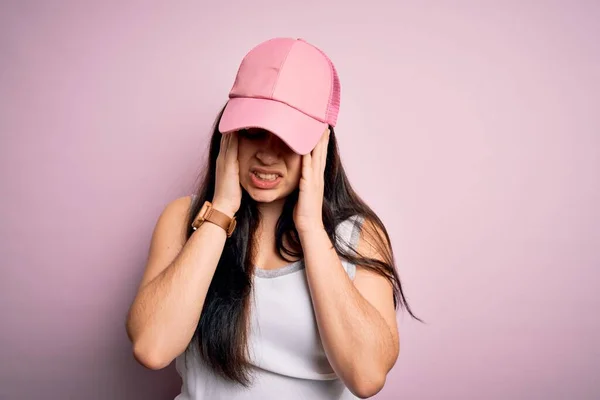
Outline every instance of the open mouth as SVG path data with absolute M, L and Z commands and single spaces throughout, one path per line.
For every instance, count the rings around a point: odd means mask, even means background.
M 279 174 L 269 173 L 263 173 L 255 171 L 252 173 L 258 178 L 265 181 L 274 181 L 280 176 Z
M 282 175 L 278 173 L 269 172 L 257 170 L 251 170 L 250 173 L 250 177 L 252 182 L 254 186 L 260 189 L 272 189 L 276 187 L 280 183 L 282 179 Z

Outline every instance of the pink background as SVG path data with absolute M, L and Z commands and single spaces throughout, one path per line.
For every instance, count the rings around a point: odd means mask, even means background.
M 342 103 L 338 131 L 342 154 L 353 184 L 387 223 L 410 304 L 428 324 L 419 324 L 401 315 L 401 356 L 378 399 L 600 399 L 600 295 L 600 3 L 592 1 L 433 2 L 265 1 L 158 2 L 3 1 L 0 16 L 0 154 L 1 188 L 0 261 L 0 399 L 173 399 L 181 386 L 173 367 L 155 373 L 135 364 L 124 328 L 125 315 L 142 273 L 152 228 L 166 202 L 192 191 L 214 116 L 225 101 L 240 59 L 254 44 L 274 36 L 303 37 L 325 50 L 336 63 L 342 82 Z

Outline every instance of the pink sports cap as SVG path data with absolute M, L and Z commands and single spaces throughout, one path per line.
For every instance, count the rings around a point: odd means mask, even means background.
M 302 39 L 284 38 L 275 38 L 257 45 L 243 59 L 239 68 L 219 125 L 220 132 L 225 134 L 242 129 L 253 128 L 262 128 L 275 134 L 295 152 L 302 155 L 310 153 L 318 142 L 328 125 L 336 126 L 340 103 L 340 82 L 336 71 L 330 59 L 320 50 Z

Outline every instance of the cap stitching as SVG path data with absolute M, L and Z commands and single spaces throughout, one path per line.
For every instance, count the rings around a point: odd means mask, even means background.
M 327 62 L 329 67 L 330 77 L 330 91 L 328 100 L 325 107 L 325 119 L 328 124 L 330 123 L 329 119 L 330 115 L 329 114 L 329 110 L 331 105 L 333 93 L 334 79 L 335 81 L 334 68 L 333 63 L 329 57 L 325 53 L 325 52 L 318 47 L 313 45 L 310 45 L 314 48 L 321 53 L 321 55 L 325 58 Z
M 241 69 L 244 64 L 244 62 L 248 56 L 250 54 L 255 50 L 262 45 L 265 43 L 259 43 L 254 46 L 248 51 L 247 51 L 242 60 L 242 61 L 238 67 L 237 72 L 236 71 L 234 82 L 229 92 L 231 92 L 235 86 L 236 82 L 237 82 L 237 78 Z M 276 38 L 272 38 L 264 42 L 267 43 L 278 39 Z
M 271 93 L 271 97 L 272 99 L 277 86 L 278 86 L 280 74 L 283 67 L 293 47 L 297 42 L 295 40 L 290 47 L 287 53 L 283 59 L 280 65 L 277 75 L 276 80 Z

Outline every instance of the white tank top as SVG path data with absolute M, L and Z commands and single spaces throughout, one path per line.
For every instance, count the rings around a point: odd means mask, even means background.
M 195 345 L 176 358 L 176 368 L 183 381 L 181 392 L 174 400 L 199 400 L 284 399 L 288 400 L 303 399 L 357 399 L 345 386 L 335 373 L 327 360 L 318 331 L 303 262 L 301 260 L 274 270 L 256 269 L 252 294 L 250 331 L 248 340 L 253 377 L 253 385 L 249 388 L 227 381 L 213 373 L 204 363 L 198 354 Z M 358 241 L 362 218 L 352 217 L 337 226 L 338 240 L 341 246 L 355 248 Z M 352 281 L 355 274 L 356 266 L 342 260 L 342 264 Z

